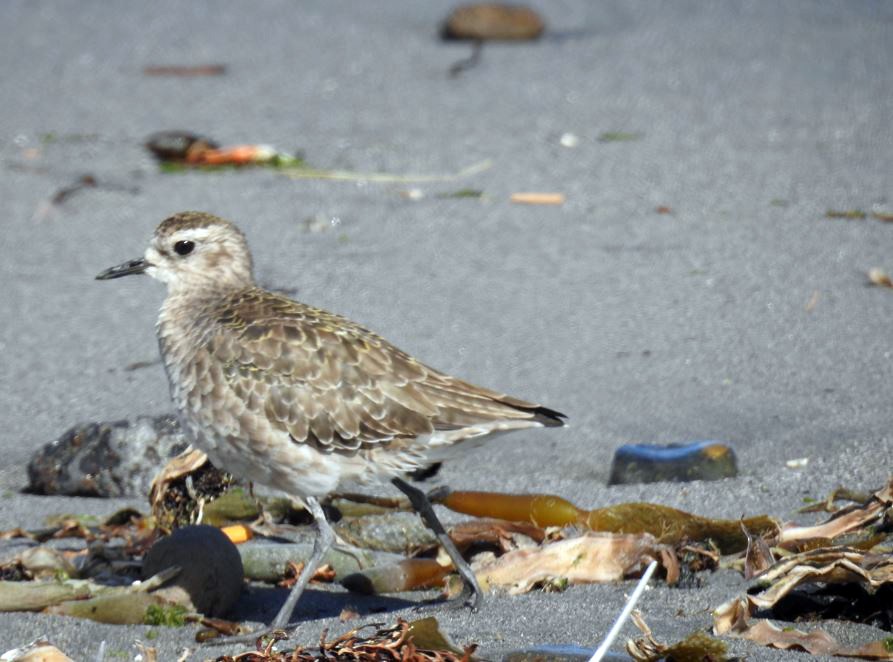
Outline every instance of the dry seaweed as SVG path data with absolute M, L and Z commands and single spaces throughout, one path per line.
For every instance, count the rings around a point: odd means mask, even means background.
M 274 645 L 287 637 L 281 630 L 266 640 L 262 639 L 257 642 L 256 650 L 232 656 L 226 655 L 217 658 L 216 662 L 307 662 L 339 660 L 350 660 L 354 662 L 471 662 L 476 645 L 472 644 L 459 651 L 440 631 L 435 618 L 426 618 L 411 623 L 398 618 L 397 625 L 383 628 L 379 625 L 369 625 L 353 629 L 331 641 L 327 640 L 327 630 L 322 632 L 318 653 L 309 652 L 303 647 L 281 652 L 273 650 Z M 376 631 L 368 635 L 362 635 L 363 630 L 378 627 Z

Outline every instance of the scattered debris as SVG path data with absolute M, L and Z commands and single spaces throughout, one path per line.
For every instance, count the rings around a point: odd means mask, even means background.
M 176 172 L 189 168 L 199 168 L 240 167 L 258 165 L 280 168 L 300 168 L 305 164 L 300 157 L 284 154 L 267 145 L 250 144 L 221 147 L 214 140 L 186 131 L 172 130 L 159 132 L 150 135 L 145 144 L 146 148 L 158 159 L 164 172 Z
M 214 467 L 203 452 L 190 447 L 167 463 L 153 480 L 149 493 L 149 499 L 156 526 L 167 532 L 179 527 L 202 523 L 217 526 L 223 526 L 254 520 L 260 516 L 264 507 L 275 517 L 282 519 L 291 514 L 291 502 L 287 499 L 271 499 L 264 504 L 248 492 L 246 488 L 229 474 Z M 245 531 L 240 535 L 250 535 Z
M 206 65 L 157 65 L 144 67 L 143 72 L 145 76 L 164 77 L 197 77 L 220 76 L 226 74 L 226 65 L 220 64 L 208 64 Z
M 814 290 L 804 308 L 805 312 L 811 312 L 816 306 L 819 300 L 820 295 L 819 290 Z
M 510 495 L 485 492 L 459 491 L 451 492 L 444 491 L 428 495 L 433 501 L 456 511 L 480 517 L 493 517 L 514 521 L 528 521 L 540 526 L 578 525 L 593 531 L 637 534 L 648 533 L 657 537 L 661 543 L 675 544 L 684 540 L 693 541 L 711 540 L 724 554 L 743 551 L 747 544 L 746 536 L 742 533 L 739 521 L 705 518 L 663 505 L 646 503 L 627 503 L 589 511 L 582 510 L 563 498 L 552 495 Z M 743 520 L 748 529 L 762 534 L 778 532 L 779 525 L 769 516 L 758 516 Z
M 211 139 L 188 131 L 172 130 L 151 134 L 144 145 L 157 159 L 163 172 L 176 173 L 194 170 L 213 172 L 224 169 L 260 166 L 276 169 L 295 179 L 309 179 L 359 181 L 382 183 L 440 182 L 459 179 L 479 173 L 491 167 L 492 163 L 489 158 L 452 174 L 440 175 L 399 175 L 387 173 L 364 173 L 348 171 L 315 169 L 308 166 L 302 157 L 282 153 L 270 146 L 253 144 L 222 147 Z
M 530 523 L 484 518 L 458 524 L 450 529 L 449 534 L 459 551 L 484 548 L 502 553 L 521 548 L 532 547 L 542 543 L 546 538 L 546 530 Z
M 354 662 L 470 662 L 477 645 L 471 644 L 460 650 L 440 631 L 436 618 L 430 617 L 411 622 L 399 619 L 395 626 L 383 628 L 379 625 L 369 625 L 353 629 L 331 641 L 327 640 L 328 632 L 324 630 L 320 639 L 318 656 L 301 647 L 288 651 L 273 651 L 274 644 L 287 638 L 284 632 L 274 633 L 266 642 L 259 640 L 256 651 L 218 657 L 216 662 L 329 662 L 333 660 L 350 660 Z M 362 636 L 361 631 L 376 627 L 380 628 L 370 635 Z
M 811 541 L 822 541 L 829 542 L 838 537 L 862 530 L 870 530 L 872 526 L 882 523 L 890 516 L 889 512 L 893 502 L 893 478 L 887 486 L 877 491 L 862 503 L 837 510 L 827 521 L 814 526 L 787 525 L 778 533 L 778 544 L 790 546 L 801 544 Z
M 343 623 L 360 617 L 360 613 L 352 606 L 348 606 L 343 608 L 339 615 L 339 621 Z
M 808 465 L 809 461 L 809 457 L 804 457 L 800 458 L 796 458 L 789 460 L 785 461 L 785 466 L 790 469 L 803 469 Z
M 761 536 L 753 535 L 742 522 L 741 526 L 743 532 L 747 538 L 747 546 L 744 557 L 744 578 L 748 580 L 766 570 L 775 563 L 775 558 L 766 540 Z
M 893 281 L 890 276 L 883 270 L 879 268 L 871 268 L 868 273 L 868 279 L 870 284 L 877 286 L 889 288 L 893 288 Z
M 864 220 L 867 216 L 866 212 L 860 209 L 838 210 L 830 209 L 825 212 L 826 218 L 833 219 L 858 220 Z
M 242 524 L 237 524 L 226 526 L 221 528 L 221 531 L 232 543 L 237 545 L 246 542 L 254 537 L 253 531 L 248 527 Z
M 664 644 L 655 639 L 650 629 L 638 611 L 633 611 L 632 620 L 642 633 L 642 637 L 635 640 L 627 640 L 626 649 L 635 662 L 656 662 L 660 660 L 672 660 L 677 662 L 698 661 L 723 662 L 728 659 L 726 644 L 702 631 L 696 631 L 682 640 L 672 644 Z
M 562 193 L 540 192 L 518 192 L 511 195 L 510 199 L 511 203 L 533 205 L 562 205 L 565 201 L 565 195 Z
M 127 364 L 123 369 L 126 372 L 130 372 L 150 367 L 161 364 L 161 358 L 145 361 L 138 361 Z
M 0 656 L 0 662 L 75 662 L 57 648 L 44 639 L 38 639 L 24 646 L 7 651 Z
M 442 193 L 436 195 L 435 197 L 439 199 L 452 199 L 473 198 L 478 199 L 483 197 L 483 191 L 479 189 L 464 188 L 452 192 Z
M 600 134 L 598 138 L 599 142 L 605 143 L 614 142 L 628 142 L 640 140 L 643 136 L 643 134 L 635 132 L 613 131 L 607 131 Z
M 492 167 L 491 159 L 486 159 L 454 173 L 434 175 L 416 174 L 367 173 L 336 170 L 320 170 L 307 167 L 291 168 L 286 172 L 289 177 L 297 179 L 312 179 L 373 182 L 374 183 L 419 183 L 452 181 L 468 177 L 484 171 Z
M 798 511 L 799 513 L 820 512 L 834 513 L 840 509 L 834 504 L 838 501 L 847 501 L 862 504 L 872 499 L 872 494 L 864 492 L 852 490 L 844 487 L 839 487 L 832 491 L 823 501 L 819 501 L 812 499 L 808 499 L 809 503 Z
M 558 579 L 567 585 L 616 581 L 640 574 L 651 561 L 659 558 L 667 573 L 669 583 L 674 583 L 679 574 L 678 564 L 671 548 L 660 544 L 651 535 L 588 533 L 578 537 L 548 543 L 540 547 L 509 552 L 493 560 L 473 565 L 478 580 L 485 591 L 501 588 L 507 589 L 510 594 L 524 593 L 545 584 L 554 584 Z
M 297 581 L 305 566 L 305 562 L 296 563 L 293 561 L 286 562 L 286 569 L 283 578 L 277 582 L 277 587 L 291 589 Z M 327 564 L 322 564 L 316 570 L 310 580 L 314 582 L 331 583 L 336 579 L 336 573 L 333 567 Z
M 40 202 L 32 217 L 32 221 L 39 222 L 48 218 L 74 195 L 86 189 L 100 189 L 111 191 L 119 191 L 134 194 L 140 192 L 137 187 L 106 183 L 102 183 L 93 175 L 88 173 L 80 176 L 71 184 L 58 189 L 52 196 Z
M 889 597 L 893 588 L 893 555 L 872 553 L 845 547 L 825 547 L 796 554 L 784 559 L 762 574 L 748 592 L 725 603 L 714 611 L 714 632 L 753 640 L 760 644 L 782 648 L 799 647 L 814 654 L 893 659 L 893 651 L 885 641 L 871 643 L 855 648 L 843 647 L 821 629 L 806 633 L 790 628 L 778 628 L 765 618 L 754 618 L 755 614 L 787 621 L 814 620 L 818 618 L 844 619 L 869 623 L 888 630 L 893 626 L 893 617 Z M 879 652 L 884 653 L 880 658 L 873 657 Z
M 559 142 L 561 146 L 568 148 L 574 148 L 578 146 L 580 142 L 579 137 L 573 133 L 565 132 L 560 137 Z
M 656 445 L 648 444 L 634 444 L 622 446 L 615 451 L 608 485 L 670 481 L 675 482 L 683 482 L 696 480 L 717 480 L 738 475 L 737 462 L 733 449 L 724 443 L 716 441 L 699 441 L 683 444 Z
M 495 41 L 518 41 L 535 40 L 543 34 L 545 27 L 543 19 L 533 10 L 524 6 L 495 3 L 481 3 L 461 6 L 452 11 L 441 27 L 441 37 L 446 40 Z

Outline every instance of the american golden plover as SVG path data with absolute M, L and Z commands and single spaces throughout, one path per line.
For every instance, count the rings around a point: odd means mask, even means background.
M 253 280 L 251 255 L 244 234 L 232 223 L 207 213 L 183 211 L 161 222 L 143 257 L 109 269 L 96 276 L 101 280 L 146 273 L 168 285 L 156 328 L 173 400 L 185 430 L 215 465 L 243 478 L 301 497 L 314 517 L 318 531 L 312 556 L 270 628 L 285 628 L 303 590 L 335 538 L 318 501 L 345 482 L 390 481 L 403 492 L 448 553 L 464 582 L 463 599 L 475 609 L 483 596 L 474 575 L 449 538 L 424 493 L 403 480 L 402 476 L 496 433 L 525 428 L 563 426 L 564 415 L 542 406 L 481 388 L 428 367 L 365 328 L 345 318 L 259 288 Z

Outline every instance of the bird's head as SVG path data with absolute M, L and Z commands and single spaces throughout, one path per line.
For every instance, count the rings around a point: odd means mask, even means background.
M 175 214 L 160 223 L 143 257 L 108 269 L 95 277 L 100 280 L 112 279 L 134 274 L 145 273 L 167 284 L 169 292 L 250 287 L 253 283 L 251 255 L 244 234 L 231 222 L 207 213 L 187 211 Z

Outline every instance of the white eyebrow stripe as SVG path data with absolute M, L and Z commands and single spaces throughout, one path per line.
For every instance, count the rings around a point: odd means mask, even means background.
M 192 228 L 190 229 L 178 231 L 174 236 L 179 240 L 187 239 L 202 240 L 207 238 L 211 232 L 209 228 Z

